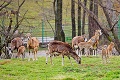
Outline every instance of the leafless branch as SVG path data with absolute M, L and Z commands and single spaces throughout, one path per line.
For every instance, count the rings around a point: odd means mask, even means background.
M 115 26 L 118 22 L 120 19 L 118 20 L 117 20 L 111 28 L 110 30 L 112 31 L 113 30 Z
M 0 7 L 0 11 L 7 6 L 13 1 L 11 0 L 8 2 L 8 3 Z
M 22 20 L 18 21 L 18 18 L 19 16 L 17 13 L 16 18 L 16 23 L 15 27 L 13 31 L 13 33 L 18 29 L 19 25 L 19 22 Z M 23 0 L 21 4 L 20 3 L 20 6 L 18 1 L 18 6 L 19 6 L 18 8 L 17 12 L 18 11 L 19 14 L 20 7 L 21 8 L 25 1 L 26 0 Z M 25 12 L 25 14 L 26 14 L 26 13 Z
M 25 16 L 28 11 L 28 9 L 24 14 L 21 20 L 19 20 L 17 24 L 16 24 L 14 29 L 13 32 L 13 33 L 17 30 L 19 26 L 25 18 Z

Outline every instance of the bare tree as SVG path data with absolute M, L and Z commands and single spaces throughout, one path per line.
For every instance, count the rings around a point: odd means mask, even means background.
M 5 18 L 6 17 L 1 18 L 2 22 L 1 24 L 0 22 L 0 35 L 1 33 L 0 38 L 1 39 L 0 42 L 1 42 L 0 45 L 0 51 L 1 51 L 2 51 L 2 48 L 5 47 L 5 51 L 4 50 L 3 52 L 5 52 L 6 57 L 6 58 L 10 58 L 10 57 L 6 50 L 6 47 L 8 47 L 8 43 L 13 39 L 15 31 L 18 30 L 19 26 L 23 20 L 26 13 L 25 13 L 21 19 L 19 21 L 19 16 L 20 15 L 16 14 L 16 19 L 15 17 L 16 21 L 16 23 L 13 27 L 13 23 L 12 25 L 13 21 L 11 17 L 9 17 L 9 25 L 7 26 L 5 26 L 5 20 L 4 22 Z M 3 2 L 3 5 L 1 6 L 3 6 L 0 10 L 5 9 L 7 6 L 8 8 L 8 4 L 9 6 L 12 1 L 13 0 L 11 0 L 9 1 L 11 2 L 6 2 L 8 3 L 4 5 L 5 2 Z M 19 0 L 18 1 L 18 7 L 17 11 L 19 12 L 19 11 L 23 4 L 24 4 L 25 0 L 23 0 L 19 5 Z M 6 19 L 8 19 L 7 17 Z M 3 53 L 1 52 L 0 53 Z

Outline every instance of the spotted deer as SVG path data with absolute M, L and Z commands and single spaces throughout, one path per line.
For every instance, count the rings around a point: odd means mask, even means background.
M 79 64 L 81 64 L 81 59 L 76 53 L 71 46 L 67 43 L 60 41 L 53 41 L 49 43 L 48 46 L 48 52 L 46 54 L 46 65 L 48 60 L 48 55 L 50 55 L 51 63 L 52 64 L 53 64 L 52 61 L 52 57 L 55 55 L 60 56 L 58 55 L 62 55 L 62 65 L 64 65 L 64 56 L 66 56 L 70 59 L 71 56 L 74 60 L 77 60 L 75 61 Z

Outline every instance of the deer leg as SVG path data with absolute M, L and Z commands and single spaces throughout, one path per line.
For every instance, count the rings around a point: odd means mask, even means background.
M 72 60 L 71 62 L 70 56 L 68 56 L 69 59 L 72 66 Z
M 79 55 L 80 54 L 79 49 L 80 48 L 76 49 L 76 53 Z
M 34 54 L 33 61 L 37 58 L 35 58 L 36 54 L 35 51 L 33 54 Z
M 92 55 L 94 56 L 95 51 L 96 50 L 92 49 Z
M 103 54 L 102 56 L 102 61 L 104 64 Z
M 102 58 L 103 64 L 106 63 L 106 55 L 102 55 Z
M 82 51 L 82 55 L 84 55 L 85 49 L 83 47 Z
M 37 56 L 37 52 L 35 55 L 36 59 L 37 60 L 38 60 Z
M 38 48 L 37 46 L 34 50 L 35 52 L 35 60 L 39 60 L 37 58 L 37 54 Z
M 22 60 L 24 60 L 24 53 L 22 53 Z
M 37 60 L 38 60 L 37 57 L 37 53 L 38 52 L 34 51 L 34 59 Z
M 97 56 L 97 49 L 95 49 L 95 56 Z
M 29 51 L 29 56 L 28 61 L 30 61 L 30 49 L 28 49 Z
M 52 56 L 54 56 L 50 54 L 51 65 L 52 63 L 53 65 L 52 60 Z
M 88 56 L 88 49 L 87 48 L 83 49 L 85 50 L 85 56 Z
M 83 49 L 79 48 L 80 55 L 78 56 L 82 56 L 82 51 L 81 50 Z
M 23 54 L 23 55 L 25 59 L 25 51 Z

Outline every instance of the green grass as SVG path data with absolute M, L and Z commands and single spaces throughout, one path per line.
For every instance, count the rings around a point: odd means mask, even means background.
M 70 62 L 67 57 L 65 57 L 64 66 L 61 66 L 61 57 L 57 57 L 53 58 L 53 61 L 54 65 L 51 65 L 50 63 L 50 59 L 48 59 L 48 64 L 45 64 L 45 57 L 39 57 L 38 61 L 30 61 L 28 62 L 26 58 L 23 62 L 22 59 L 18 59 L 4 60 L 0 60 L 0 63 L 4 63 L 1 65 L 0 66 L 0 80 L 34 80 L 119 80 L 120 78 L 120 58 L 119 56 L 115 56 L 110 59 L 110 63 L 104 64 L 102 63 L 101 58 L 102 57 L 82 57 L 82 63 L 83 64 L 79 65 L 72 59 L 73 65 L 70 64 Z

